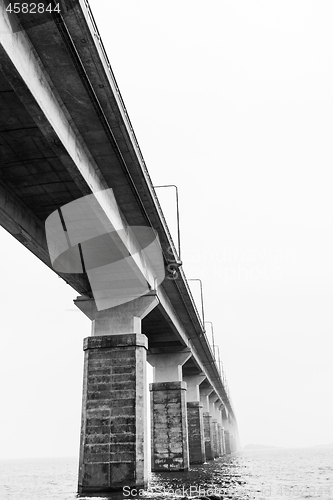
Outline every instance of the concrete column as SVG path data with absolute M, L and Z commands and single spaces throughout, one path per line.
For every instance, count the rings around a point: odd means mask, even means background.
M 225 435 L 223 425 L 221 430 L 222 444 L 222 454 L 225 455 L 226 453 L 225 439 Z
M 208 388 L 200 388 L 200 399 L 203 405 L 203 412 L 204 432 L 204 436 L 205 450 L 206 460 L 210 460 L 214 459 L 213 443 L 212 426 L 211 422 L 212 418 L 209 409 L 209 395 L 213 392 L 213 388 Z
M 93 321 L 92 328 L 93 336 L 84 340 L 84 350 L 85 354 L 84 369 L 82 416 L 79 468 L 79 481 L 78 488 L 79 494 L 103 494 L 127 486 L 144 488 L 147 484 L 148 473 L 147 456 L 146 374 L 146 357 L 148 345 L 147 338 L 141 332 L 141 320 L 157 303 L 156 297 L 143 297 L 132 302 L 107 310 L 97 311 L 94 300 L 81 298 L 74 303 Z
M 225 438 L 224 433 L 223 422 L 222 411 L 224 407 L 222 403 L 219 408 L 219 415 L 221 427 L 221 449 L 222 455 L 224 455 L 226 454 L 225 445 Z
M 218 450 L 217 427 L 217 419 L 215 403 L 218 398 L 218 396 L 214 393 L 212 393 L 209 397 L 209 404 L 210 410 L 212 417 L 212 423 L 213 447 L 212 445 L 214 457 L 215 458 L 219 457 Z
M 226 454 L 230 454 L 231 452 L 230 444 L 229 425 L 229 418 L 227 410 L 225 407 L 223 407 L 222 412 L 222 421 L 224 430 L 225 448 L 225 452 Z
M 199 386 L 206 377 L 203 373 L 198 375 L 188 376 L 183 377 L 183 378 L 187 385 L 187 411 L 188 429 L 189 451 L 189 457 L 190 463 L 197 464 L 204 463 L 206 459 L 205 452 L 204 430 L 203 413 L 203 405 L 200 401 L 200 395 Z
M 229 415 L 229 427 L 230 445 L 231 453 L 237 452 L 239 440 L 237 425 Z
M 154 383 L 150 384 L 151 398 L 151 453 L 152 471 L 167 471 L 188 470 L 189 466 L 189 455 L 186 398 L 186 382 L 182 381 L 182 365 L 188 360 L 191 355 L 191 350 L 185 350 L 181 352 L 154 354 L 148 356 L 148 361 L 154 368 Z
M 229 436 L 230 442 L 230 449 L 231 453 L 234 453 L 235 451 L 234 441 L 234 437 L 231 433 Z
M 222 456 L 223 455 L 222 446 L 222 438 L 221 434 L 222 428 L 222 422 L 221 415 L 219 407 L 220 407 L 220 401 L 216 401 L 215 404 L 217 420 L 217 442 L 218 452 L 218 456 Z
M 229 432 L 228 430 L 224 430 L 225 438 L 225 444 L 226 450 L 226 454 L 231 454 L 230 437 Z

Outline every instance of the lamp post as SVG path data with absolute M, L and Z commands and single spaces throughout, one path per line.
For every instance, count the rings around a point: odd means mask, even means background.
M 180 229 L 179 210 L 179 205 L 178 188 L 177 186 L 172 184 L 173 185 L 164 185 L 154 186 L 154 189 L 159 188 L 167 188 L 171 187 L 175 188 L 176 192 L 176 203 L 177 223 L 177 227 L 178 245 L 178 256 L 180 261 L 181 259 L 181 254 L 180 235 Z
M 215 352 L 215 347 L 217 348 L 218 352 L 218 361 L 219 367 L 220 375 L 223 379 L 222 375 L 221 362 L 220 353 L 219 346 L 217 345 L 212 346 L 214 347 L 214 354 Z
M 205 321 L 205 323 L 209 323 L 211 326 L 212 342 L 213 349 L 214 355 L 214 359 L 215 357 L 215 351 L 214 347 L 215 343 L 214 338 L 214 334 L 213 323 L 210 321 Z
M 202 317 L 203 331 L 205 332 L 204 310 L 203 294 L 203 290 L 202 283 L 201 279 L 187 279 L 188 283 L 190 281 L 198 281 L 200 284 L 201 299 L 202 313 Z

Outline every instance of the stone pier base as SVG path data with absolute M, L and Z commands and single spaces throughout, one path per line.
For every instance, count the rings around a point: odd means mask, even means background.
M 217 425 L 218 447 L 218 451 L 220 457 L 221 456 L 223 455 L 222 438 L 222 426 L 219 422 Z
M 206 460 L 213 460 L 214 458 L 213 441 L 212 430 L 212 426 L 211 422 L 212 418 L 211 414 L 208 412 L 204 412 L 203 414 L 204 426 L 204 432 L 205 450 Z
M 189 469 L 189 455 L 187 426 L 186 391 L 186 383 L 182 381 L 177 382 L 159 382 L 150 384 L 151 398 L 151 415 L 152 419 L 151 428 L 151 453 L 152 471 L 185 471 Z
M 225 440 L 226 454 L 231 454 L 230 439 L 229 431 L 227 430 L 224 431 L 225 436 Z
M 219 456 L 218 449 L 218 442 L 217 425 L 217 421 L 216 419 L 212 419 L 213 438 L 213 444 L 214 454 L 214 458 L 216 458 Z
M 118 335 L 89 337 L 84 340 L 84 349 L 85 353 L 81 434 L 78 494 L 103 494 L 126 486 L 145 487 L 147 483 L 146 416 L 146 360 L 147 338 L 141 334 Z
M 203 404 L 199 402 L 188 402 L 187 405 L 188 434 L 189 446 L 189 459 L 190 463 L 196 464 L 200 464 L 205 462 L 205 446 L 204 433 L 203 410 Z
M 225 438 L 224 429 L 222 426 L 221 430 L 222 444 L 222 455 L 225 455 L 226 453 L 225 442 Z

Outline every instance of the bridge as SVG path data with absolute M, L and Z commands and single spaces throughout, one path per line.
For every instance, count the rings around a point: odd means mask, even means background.
M 154 367 L 154 382 L 150 384 L 151 462 L 153 471 L 186 471 L 192 463 L 202 463 L 238 449 L 237 422 L 225 380 L 205 332 L 205 326 L 197 310 L 176 249 L 171 237 L 87 0 L 64 0 L 43 2 L 53 8 L 39 12 L 10 12 L 8 0 L 0 0 L 0 138 L 1 146 L 0 179 L 0 224 L 79 293 L 75 305 L 92 321 L 92 335 L 84 340 L 84 374 L 78 491 L 82 494 L 98 494 L 127 486 L 146 487 L 148 474 L 146 378 L 146 361 Z M 146 292 L 99 308 L 90 274 L 82 261 L 83 269 L 56 267 L 50 255 L 46 227 L 53 214 L 58 214 L 64 234 L 68 235 L 64 207 L 75 207 L 92 196 L 96 202 L 99 212 L 114 232 L 117 249 L 128 266 L 120 277 L 122 283 L 129 268 Z M 158 239 L 165 279 L 157 282 L 151 258 L 143 257 L 136 227 L 151 229 Z

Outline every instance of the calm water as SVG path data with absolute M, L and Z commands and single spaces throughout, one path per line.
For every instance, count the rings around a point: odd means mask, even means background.
M 203 465 L 193 467 L 189 473 L 171 473 L 151 474 L 149 488 L 144 494 L 145 499 L 198 498 L 216 500 L 220 498 L 247 500 L 259 500 L 270 499 L 274 500 L 315 498 L 320 499 L 333 499 L 333 448 L 323 448 L 305 449 L 281 449 L 261 451 L 247 451 L 231 456 L 221 458 Z M 76 500 L 77 464 L 76 459 L 36 459 L 34 460 L 22 460 L 0 461 L 0 500 Z M 133 491 L 131 497 L 128 489 L 118 495 L 114 495 L 115 500 L 129 498 L 139 498 L 139 492 Z

